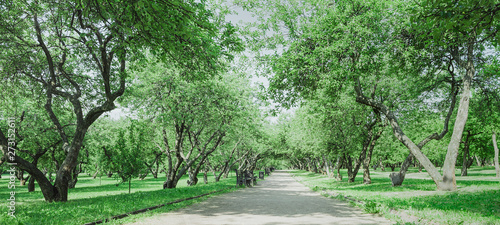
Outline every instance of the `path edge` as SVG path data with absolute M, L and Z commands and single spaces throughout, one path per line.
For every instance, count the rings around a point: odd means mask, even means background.
M 94 225 L 109 222 L 112 220 L 116 220 L 124 218 L 129 216 L 147 212 L 155 209 L 174 204 L 189 200 L 195 199 L 210 195 L 216 193 L 228 190 L 235 188 L 236 187 L 230 187 L 210 192 L 196 196 L 191 197 L 177 200 L 162 204 L 146 208 L 145 208 L 130 212 L 114 216 L 100 220 L 87 223 L 83 224 L 86 225 Z

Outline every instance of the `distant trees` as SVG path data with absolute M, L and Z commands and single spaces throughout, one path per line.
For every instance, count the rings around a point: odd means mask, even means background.
M 273 42 L 266 45 L 272 48 L 280 44 L 285 46 L 283 53 L 264 56 L 263 65 L 272 71 L 268 91 L 269 97 L 287 106 L 300 102 L 320 101 L 320 105 L 343 105 L 342 95 L 347 94 L 358 103 L 369 107 L 392 127 L 394 135 L 411 153 L 403 163 L 400 172 L 391 175 L 394 186 L 403 183 L 406 170 L 414 156 L 431 176 L 439 190 L 456 190 L 455 167 L 469 110 L 469 102 L 472 93 L 493 80 L 498 81 L 498 75 L 486 82 L 481 68 L 493 61 L 498 56 L 489 57 L 486 48 L 491 51 L 498 43 L 497 36 L 498 13 L 499 5 L 489 0 L 479 6 L 475 3 L 422 1 L 418 2 L 382 1 L 321 2 L 322 6 L 308 1 L 289 1 L 285 4 L 277 1 L 267 1 L 276 6 L 259 18 L 263 21 L 259 33 L 271 28 L 277 34 L 270 38 L 266 36 L 262 40 Z M 450 120 L 454 127 L 450 136 L 441 174 L 429 157 L 432 152 L 424 153 L 424 146 L 434 140 L 443 139 L 447 134 Z M 432 127 L 427 134 L 407 134 L 408 129 L 417 124 Z M 346 145 L 336 139 L 333 144 Z M 288 19 L 289 14 L 294 14 L 296 19 Z M 289 34 L 284 38 L 277 38 L 283 34 Z M 442 125 L 435 128 L 435 121 Z M 415 142 L 415 137 L 422 141 Z M 352 171 L 357 167 L 355 162 Z
M 221 173 L 227 173 L 231 166 L 230 162 L 236 159 L 241 163 L 245 160 L 240 158 L 241 145 L 247 145 L 246 139 L 249 135 L 244 133 L 243 129 L 255 123 L 250 91 L 241 87 L 247 86 L 245 79 L 235 76 L 231 76 L 223 70 L 212 79 L 197 80 L 189 78 L 190 71 L 185 69 L 158 62 L 152 57 L 150 65 L 143 68 L 143 72 L 139 74 L 134 81 L 135 85 L 131 89 L 123 103 L 134 109 L 142 120 L 150 121 L 148 125 L 154 127 L 153 135 L 156 149 L 161 153 L 160 157 L 165 165 L 166 179 L 163 188 L 175 188 L 178 182 L 186 173 L 189 177 L 187 185 L 196 185 L 198 181 L 197 175 L 207 166 L 219 166 L 215 160 L 210 160 L 216 151 L 220 149 L 232 149 L 226 152 L 230 157 L 223 159 L 223 165 L 217 169 L 222 169 Z

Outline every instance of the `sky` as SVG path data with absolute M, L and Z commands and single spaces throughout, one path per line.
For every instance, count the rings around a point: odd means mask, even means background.
M 235 14 L 231 14 L 226 17 L 226 21 L 236 25 L 238 24 L 242 25 L 248 22 L 255 22 L 257 21 L 250 12 L 244 10 L 240 7 L 236 5 L 230 5 L 231 10 L 235 10 Z M 247 72 L 251 75 L 251 81 L 252 85 L 256 86 L 260 84 L 264 85 L 267 88 L 269 83 L 267 79 L 268 78 L 255 76 L 254 68 L 250 67 Z M 118 107 L 112 111 L 106 114 L 113 119 L 118 119 L 125 116 L 130 115 L 129 110 L 121 107 Z M 269 117 L 268 120 L 272 121 L 276 121 L 278 119 L 275 117 Z M 251 57 L 252 53 L 249 51 L 245 51 L 244 54 Z M 230 2 L 225 4 L 231 4 Z

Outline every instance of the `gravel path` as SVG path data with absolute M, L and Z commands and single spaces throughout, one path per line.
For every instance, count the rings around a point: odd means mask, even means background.
M 153 224 L 187 224 L 191 225 L 204 224 L 288 224 L 347 224 L 351 225 L 358 224 L 393 224 L 388 220 L 379 216 L 364 213 L 360 210 L 338 200 L 326 198 L 295 181 L 287 172 L 277 171 L 263 181 L 259 180 L 256 186 L 221 195 L 215 196 L 204 201 L 179 210 L 144 219 L 134 224 L 140 225 Z

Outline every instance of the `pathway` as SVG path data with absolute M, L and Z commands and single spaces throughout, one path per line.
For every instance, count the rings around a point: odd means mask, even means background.
M 287 172 L 276 171 L 264 181 L 259 180 L 256 186 L 212 197 L 204 201 L 179 210 L 144 219 L 133 224 L 137 225 L 156 224 L 184 224 L 188 225 L 207 224 L 263 224 L 267 225 L 276 224 L 358 224 L 393 224 L 388 220 L 379 216 L 364 213 L 359 209 L 350 206 L 344 202 L 334 199 L 330 199 L 322 196 L 294 180 Z

